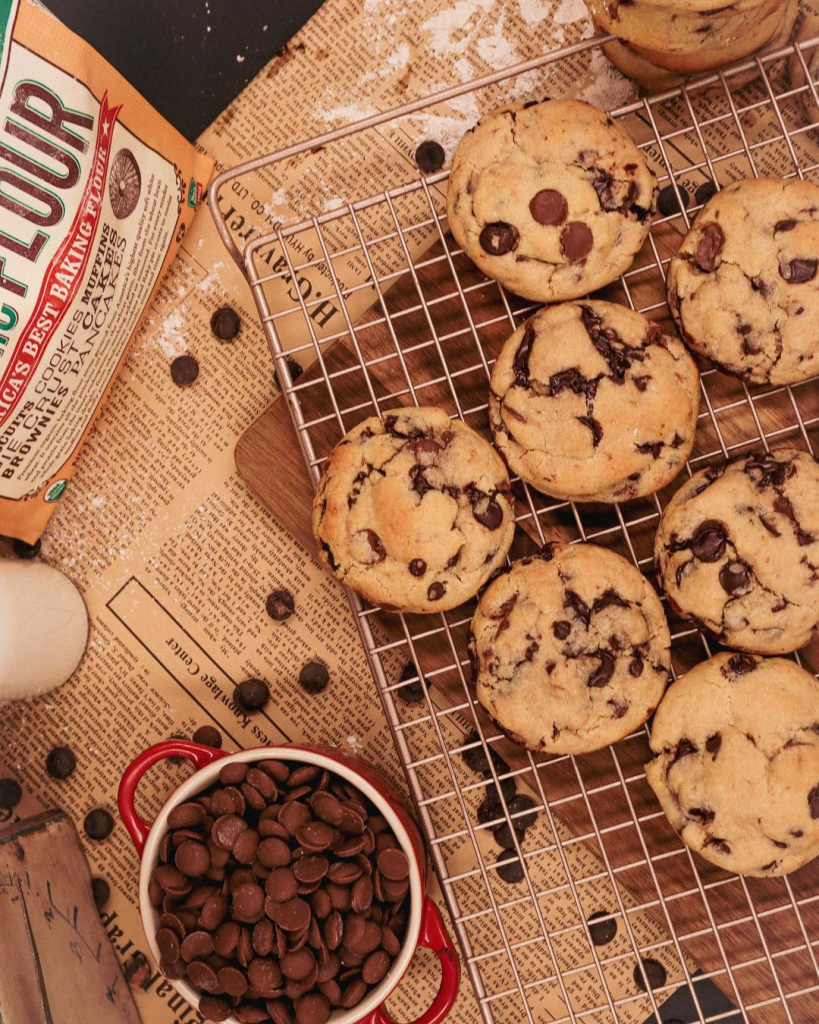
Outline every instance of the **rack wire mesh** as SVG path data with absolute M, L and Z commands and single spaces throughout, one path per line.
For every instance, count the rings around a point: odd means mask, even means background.
M 548 757 L 514 749 L 480 713 L 471 684 L 465 645 L 472 604 L 438 616 L 384 616 L 350 592 L 349 598 L 484 1019 L 488 1021 L 641 1021 L 659 1009 L 676 986 L 687 984 L 697 1021 L 718 1021 L 739 1012 L 744 1020 L 811 1024 L 819 1019 L 819 871 L 816 863 L 782 879 L 753 879 L 732 875 L 695 858 L 673 833 L 646 782 L 647 729 L 591 755 Z M 250 282 L 304 457 L 314 482 L 332 446 L 359 420 L 402 404 L 437 404 L 487 435 L 487 379 L 501 343 L 534 309 L 481 275 L 454 243 L 446 227 L 444 170 L 253 239 L 240 254 L 218 208 L 219 189 L 229 182 L 315 148 L 472 91 L 483 90 L 552 62 L 576 59 L 606 40 L 596 37 L 225 171 L 211 187 L 210 202 L 220 233 Z M 807 68 L 818 37 L 611 112 L 641 146 L 676 212 L 659 218 L 633 267 L 604 295 L 661 320 L 667 316 L 663 284 L 667 262 L 702 204 L 698 186 L 769 174 L 819 180 L 819 96 Z M 815 379 L 790 387 L 755 387 L 705 368 L 697 443 L 686 472 L 746 451 L 792 441 L 814 452 L 819 438 L 819 390 Z M 517 553 L 554 538 L 607 544 L 651 575 L 653 533 L 674 485 L 654 497 L 610 506 L 556 502 L 515 480 L 519 527 Z M 270 287 L 295 282 L 311 267 L 325 274 L 343 327 L 322 332 L 328 296 L 290 289 L 294 305 L 281 309 L 270 301 Z M 669 610 L 674 676 L 714 651 L 714 644 Z M 308 339 L 291 350 L 315 357 L 315 369 L 293 381 L 280 335 L 287 319 L 297 318 Z M 735 1007 L 705 1010 L 701 982 L 714 980 Z M 525 785 L 534 800 L 535 821 L 530 807 L 510 803 L 516 787 Z M 812 670 L 819 669 L 816 644 L 793 656 Z M 360 269 L 364 283 L 346 286 L 341 265 Z M 361 297 L 375 302 L 367 317 L 355 315 Z M 414 666 L 398 676 L 396 664 Z

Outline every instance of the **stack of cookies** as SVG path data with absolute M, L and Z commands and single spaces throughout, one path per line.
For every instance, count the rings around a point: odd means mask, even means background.
M 615 66 L 649 92 L 675 87 L 691 75 L 713 70 L 750 56 L 755 55 L 789 44 L 798 12 L 796 0 L 715 0 L 585 0 L 597 27 L 616 36 L 617 40 L 604 45 L 604 51 Z

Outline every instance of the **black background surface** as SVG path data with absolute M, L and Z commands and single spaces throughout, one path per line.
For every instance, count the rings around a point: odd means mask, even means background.
M 140 93 L 190 140 L 195 139 L 321 5 L 322 0 L 44 0 L 51 11 L 111 62 Z

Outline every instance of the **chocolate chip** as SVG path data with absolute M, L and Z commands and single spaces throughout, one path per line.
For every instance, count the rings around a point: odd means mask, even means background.
M 512 818 L 512 825 L 516 832 L 523 833 L 528 829 L 536 824 L 537 818 L 536 802 L 529 796 L 525 794 L 516 794 L 513 799 L 508 801 L 509 816 L 520 815 Z
M 697 527 L 690 542 L 690 548 L 694 556 L 701 561 L 710 563 L 719 560 L 723 555 L 727 539 L 727 534 L 724 526 L 719 522 L 712 520 L 706 520 Z
M 484 226 L 479 235 L 479 242 L 484 251 L 488 254 L 498 256 L 503 255 L 515 250 L 519 242 L 519 232 L 513 225 L 503 222 L 493 222 Z
M 720 584 L 727 593 L 734 594 L 745 589 L 750 585 L 751 579 L 751 574 L 748 566 L 743 562 L 739 560 L 734 560 L 726 563 L 721 569 L 719 575 Z
M 688 816 L 697 820 L 704 825 L 710 824 L 715 819 L 715 812 L 712 810 L 707 808 L 693 807 L 688 810 Z
M 718 224 L 711 222 L 702 229 L 701 237 L 696 250 L 695 259 L 698 266 L 705 272 L 712 272 L 716 269 L 718 257 L 724 248 L 725 237 L 722 229 Z
M 591 616 L 591 612 L 589 608 L 576 592 L 566 589 L 563 603 L 565 608 L 571 608 L 579 619 L 588 627 Z
M 324 664 L 317 662 L 308 662 L 301 670 L 299 676 L 299 684 L 306 692 L 312 695 L 316 695 L 324 691 L 329 683 L 329 672 Z
M 410 561 L 409 566 L 409 573 L 415 577 L 422 577 L 426 572 L 427 568 L 427 564 L 423 559 L 415 558 Z
M 817 785 L 808 793 L 808 804 L 812 820 L 819 819 L 819 785 Z
M 608 684 L 613 675 L 616 663 L 614 657 L 606 651 L 598 651 L 592 656 L 599 659 L 600 664 L 592 671 L 587 680 L 587 686 L 591 688 L 600 688 Z
M 111 892 L 109 883 L 103 878 L 96 876 L 91 879 L 92 892 L 95 905 L 98 910 L 102 910 L 109 901 Z
M 402 671 L 399 681 L 407 684 L 402 686 L 396 691 L 398 695 L 405 703 L 414 704 L 423 702 L 424 698 L 424 690 L 422 680 L 419 676 L 419 672 L 416 665 L 411 662 L 407 662 Z M 428 689 L 430 684 L 428 680 L 423 679 Z
M 592 612 L 596 614 L 611 606 L 628 608 L 630 603 L 618 594 L 613 589 L 609 588 L 593 603 Z
M 437 141 L 431 140 L 426 140 L 417 147 L 415 154 L 415 161 L 420 170 L 425 174 L 430 174 L 439 170 L 443 167 L 445 160 L 445 152 L 442 146 Z
M 112 831 L 114 826 L 114 820 L 111 814 L 106 810 L 101 808 L 97 808 L 88 813 L 84 820 L 83 827 L 86 834 L 89 838 L 98 841 L 106 839 Z
M 243 681 L 234 688 L 233 700 L 243 712 L 252 713 L 260 710 L 269 702 L 270 694 L 266 681 L 256 678 Z
M 613 940 L 617 932 L 618 927 L 616 918 L 610 915 L 608 911 L 601 910 L 593 913 L 587 919 L 590 935 L 592 942 L 595 946 L 601 946 L 607 944 Z M 606 918 L 606 920 L 599 920 L 602 918 Z
M 785 219 L 777 222 L 774 226 L 774 233 L 787 232 L 791 231 L 796 225 L 797 221 L 794 219 Z
M 571 631 L 571 624 L 565 620 L 554 621 L 552 625 L 553 634 L 557 639 L 562 640 L 566 639 Z
M 505 882 L 509 884 L 516 884 L 522 882 L 524 878 L 524 870 L 523 865 L 516 853 L 503 849 L 498 854 L 496 863 L 499 865 L 497 871 L 498 876 Z
M 296 1018 L 297 1024 L 326 1024 L 330 1017 L 331 1009 L 329 1001 L 325 995 L 320 992 L 309 992 L 297 999 L 295 1004 Z
M 198 728 L 194 733 L 192 738 L 193 742 L 198 743 L 216 749 L 221 749 L 223 741 L 220 731 L 216 728 L 210 725 L 205 725 Z
M 668 184 L 659 191 L 657 202 L 659 212 L 664 216 L 672 216 L 681 212 L 680 202 L 682 202 L 682 208 L 687 209 L 690 203 L 690 196 L 683 186 L 678 186 L 679 198 L 677 192 L 672 184 Z
M 387 554 L 379 535 L 374 531 L 370 529 L 366 529 L 358 532 L 355 536 L 365 543 L 369 549 L 365 564 L 372 565 L 379 564 L 385 560 Z
M 573 221 L 568 224 L 561 233 L 560 239 L 561 251 L 570 262 L 575 262 L 584 258 L 591 251 L 593 244 L 593 234 L 588 225 L 580 221 Z
M 649 987 L 653 990 L 666 984 L 667 972 L 660 962 L 652 958 L 645 958 L 634 968 L 633 977 L 638 988 L 646 993 Z
M 655 461 L 659 456 L 664 446 L 663 442 L 660 441 L 656 442 L 646 442 L 635 445 L 636 450 L 642 454 L 650 454 Z
M 545 189 L 538 192 L 531 200 L 529 204 L 530 213 L 536 222 L 545 226 L 552 226 L 561 224 L 565 221 L 568 211 L 568 205 L 564 196 L 558 191 L 551 189 Z
M 198 1009 L 200 1013 L 206 1020 L 214 1022 L 224 1022 L 230 1017 L 232 1010 L 231 1004 L 225 1000 L 212 995 L 205 994 L 200 1000 Z
M 283 588 L 272 591 L 267 597 L 265 606 L 267 614 L 275 621 L 284 621 L 290 617 L 294 611 L 294 599 L 292 593 L 288 590 Z
M 18 782 L 12 778 L 4 778 L 0 780 L 0 808 L 10 809 L 16 806 L 22 798 L 22 790 Z
M 805 283 L 812 280 L 816 275 L 819 260 L 815 259 L 808 259 L 796 258 L 786 262 L 780 262 L 779 267 L 779 274 L 787 283 L 793 284 Z
M 52 749 L 47 756 L 46 761 L 46 770 L 50 777 L 57 780 L 64 780 L 70 777 L 76 769 L 76 758 L 72 749 L 66 746 L 59 746 Z
M 721 734 L 719 732 L 709 735 L 706 741 L 705 746 L 706 751 L 712 754 L 712 761 L 715 761 L 720 749 L 722 741 Z
M 219 340 L 228 341 L 236 337 L 239 332 L 241 324 L 241 320 L 237 312 L 231 306 L 222 306 L 213 313 L 210 323 L 211 329 L 213 333 Z
M 173 382 L 180 387 L 184 387 L 193 384 L 198 377 L 199 373 L 199 365 L 197 360 L 192 355 L 186 354 L 177 356 L 171 363 L 170 370 Z
M 39 554 L 41 550 L 41 540 L 39 537 L 33 544 L 29 544 L 19 539 L 15 538 L 13 541 L 13 549 L 15 556 L 21 559 L 30 560 L 36 558 Z
M 428 601 L 438 601 L 445 595 L 445 584 L 436 581 L 428 588 L 427 595 Z
M 300 363 L 292 357 L 287 356 L 286 361 L 291 380 L 295 384 L 304 371 Z M 283 390 L 279 379 L 278 372 L 274 369 L 274 379 L 279 390 Z
M 698 205 L 703 206 L 716 194 L 718 190 L 716 184 L 712 181 L 708 180 L 701 184 L 697 189 L 695 193 L 695 200 Z

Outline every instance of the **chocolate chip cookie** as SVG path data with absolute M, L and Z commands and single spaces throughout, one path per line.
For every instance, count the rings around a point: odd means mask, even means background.
M 819 310 L 819 185 L 799 179 L 757 179 L 734 183 L 715 195 L 704 207 L 670 264 L 667 281 L 669 304 L 683 338 L 691 348 L 712 360 L 722 370 L 755 383 L 792 384 L 819 373 L 819 347 L 815 326 Z
M 787 658 L 758 659 L 749 655 L 723 652 L 691 669 L 667 690 L 653 720 L 650 745 L 657 756 L 646 766 L 646 776 L 672 825 L 687 845 L 705 859 L 729 871 L 752 876 L 784 875 L 798 868 L 819 854 L 819 684 L 815 677 Z
M 463 137 L 455 154 L 448 189 L 448 215 L 451 231 L 466 254 L 480 269 L 510 290 L 531 300 L 553 302 L 582 295 L 611 282 L 629 267 L 645 239 L 656 208 L 657 182 L 643 155 L 625 131 L 603 112 L 582 101 L 565 99 L 511 106 L 490 113 Z
M 580 753 L 599 749 L 633 732 L 653 713 L 665 689 L 670 662 L 668 627 L 659 597 L 636 567 L 611 550 L 589 544 L 548 544 L 538 556 L 521 560 L 492 582 L 480 599 L 471 627 L 469 645 L 478 700 L 498 725 L 515 742 L 530 749 L 556 753 Z
M 451 609 L 473 596 L 505 559 L 514 535 L 514 514 L 509 479 L 501 459 L 487 441 L 460 421 L 452 421 L 444 410 L 433 407 L 399 409 L 362 421 L 341 440 L 327 461 L 313 504 L 313 528 L 322 561 L 338 579 L 365 598 L 390 610 L 432 612 Z
M 689 80 L 693 76 L 711 68 L 722 67 L 745 56 L 747 52 L 746 41 L 727 47 L 720 47 L 712 51 L 713 61 L 708 68 L 702 67 L 697 72 L 685 73 L 666 69 L 658 64 L 654 64 L 623 41 L 615 39 L 601 46 L 607 57 L 618 69 L 648 93 L 655 93 L 676 88 Z M 788 0 L 777 28 L 770 40 L 749 56 L 760 57 L 786 46 L 791 42 L 798 13 L 798 0 Z M 731 76 L 729 81 L 732 89 L 739 89 L 756 79 L 760 73 L 759 66 L 754 66 L 745 71 Z M 722 83 L 718 81 L 709 88 L 722 90 Z
M 551 305 L 532 316 L 506 342 L 494 366 L 490 384 L 489 417 L 496 444 L 512 471 L 546 494 L 571 500 L 612 502 L 649 494 L 663 487 L 682 469 L 694 443 L 699 403 L 699 374 L 694 361 L 677 338 L 664 335 L 657 325 L 628 308 L 601 300 Z
M 805 451 L 784 447 L 767 453 L 747 455 L 730 463 L 711 467 L 694 474 L 675 494 L 662 515 L 655 541 L 655 559 L 662 583 L 672 607 L 729 646 L 753 652 L 773 654 L 789 652 L 809 643 L 819 619 L 819 462 Z

